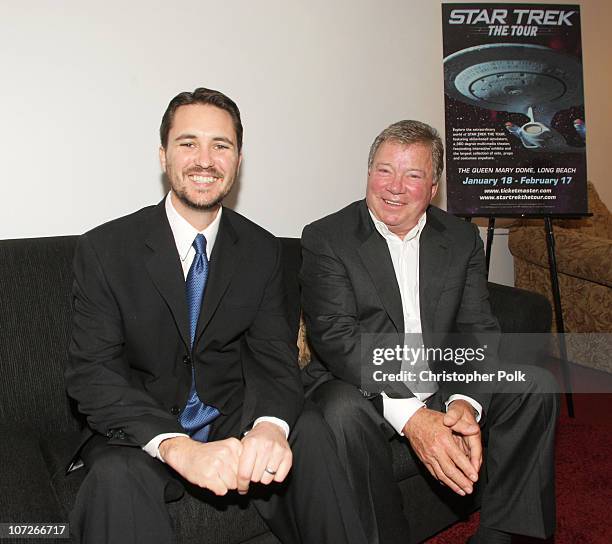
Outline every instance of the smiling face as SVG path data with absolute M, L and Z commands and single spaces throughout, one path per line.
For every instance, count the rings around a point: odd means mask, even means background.
M 386 224 L 390 231 L 402 239 L 416 224 L 437 192 L 438 185 L 434 183 L 434 179 L 431 147 L 418 143 L 407 145 L 390 139 L 381 144 L 373 158 L 368 174 L 366 197 L 368 207 L 377 219 Z
M 193 224 L 195 218 L 205 215 L 214 217 L 223 199 L 230 191 L 236 179 L 241 160 L 241 155 L 238 149 L 236 134 L 231 116 L 226 111 L 211 105 L 193 104 L 179 107 L 176 111 L 168 135 L 167 148 L 160 147 L 160 161 L 172 189 L 172 202 L 178 212 Z

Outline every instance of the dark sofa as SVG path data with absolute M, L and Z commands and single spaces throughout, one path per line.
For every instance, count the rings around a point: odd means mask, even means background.
M 83 469 L 65 476 L 65 467 L 83 422 L 64 392 L 63 375 L 70 333 L 71 307 L 72 260 L 76 236 L 0 241 L 0 506 L 0 522 L 67 522 L 69 511 L 83 476 Z M 181 542 L 202 542 L 204 533 L 206 543 L 277 543 L 253 508 L 235 494 L 223 499 L 214 498 L 203 491 L 204 502 L 187 497 L 169 505 Z M 394 459 L 394 469 L 413 528 L 411 541 L 420 541 L 449 525 L 475 508 L 474 501 L 455 497 L 451 507 L 442 505 L 437 496 L 450 492 L 440 486 L 433 486 L 398 455 Z M 504 332 L 545 332 L 550 329 L 551 307 L 543 296 L 490 283 L 491 303 Z M 300 265 L 300 248 L 298 239 L 283 239 L 286 284 L 294 310 L 290 318 L 296 330 L 299 320 L 297 273 Z

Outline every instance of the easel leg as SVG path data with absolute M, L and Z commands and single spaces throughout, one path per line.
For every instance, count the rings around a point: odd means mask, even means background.
M 567 349 L 564 335 L 565 331 L 562 310 L 555 251 L 555 243 L 552 219 L 549 217 L 544 217 L 545 224 L 550 276 L 555 312 L 556 322 L 561 360 L 561 366 L 566 393 L 565 393 L 568 412 L 569 417 L 574 418 L 574 410 L 571 380 L 567 355 Z
M 487 233 L 486 250 L 485 259 L 486 257 L 486 266 L 487 280 L 489 275 L 491 255 L 495 226 L 495 217 L 490 217 L 488 223 Z

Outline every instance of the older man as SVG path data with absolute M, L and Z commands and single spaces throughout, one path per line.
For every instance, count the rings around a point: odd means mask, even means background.
M 172 189 L 162 202 L 96 228 L 80 238 L 75 259 L 74 324 L 66 379 L 68 391 L 88 421 L 79 453 L 87 470 L 70 519 L 76 540 L 90 543 L 170 543 L 176 539 L 165 502 L 181 499 L 184 483 L 191 494 L 199 486 L 212 494 L 195 493 L 197 498 L 215 503 L 214 496 L 235 492 L 248 495 L 273 532 L 285 543 L 359 543 L 365 540 L 346 480 L 334 450 L 333 437 L 316 408 L 304 406 L 297 366 L 296 334 L 289 329 L 278 239 L 221 203 L 234 184 L 242 158 L 242 124 L 236 103 L 218 91 L 202 88 L 173 97 L 160 126 L 160 162 Z
M 307 226 L 303 232 L 302 302 L 309 337 L 315 360 L 307 372 L 317 379 L 312 397 L 322 408 L 333 429 L 371 542 L 402 543 L 408 530 L 391 467 L 390 440 L 401 440 L 407 457 L 414 452 L 434 478 L 461 496 L 470 495 L 479 479 L 483 453 L 483 435 L 488 437 L 487 474 L 482 501 L 481 526 L 470 542 L 488 544 L 510 542 L 512 533 L 544 538 L 554 530 L 553 442 L 557 407 L 550 375 L 532 367 L 522 391 L 511 395 L 501 382 L 486 390 L 468 388 L 460 383 L 438 383 L 425 390 L 408 382 L 403 388 L 395 384 L 383 387 L 380 394 L 367 393 L 371 386 L 362 381 L 362 350 L 370 350 L 372 335 L 420 334 L 427 346 L 438 333 L 498 333 L 498 325 L 489 306 L 482 244 L 476 227 L 430 205 L 436 194 L 443 167 L 443 145 L 435 129 L 416 121 L 401 121 L 388 127 L 375 139 L 369 154 L 366 198 Z

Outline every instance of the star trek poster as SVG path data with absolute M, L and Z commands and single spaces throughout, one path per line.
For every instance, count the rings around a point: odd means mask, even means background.
M 579 215 L 587 212 L 586 167 L 587 128 L 585 124 L 581 46 L 580 7 L 575 5 L 531 4 L 453 4 L 442 4 L 445 100 L 447 207 L 451 213 L 464 216 L 517 215 Z

